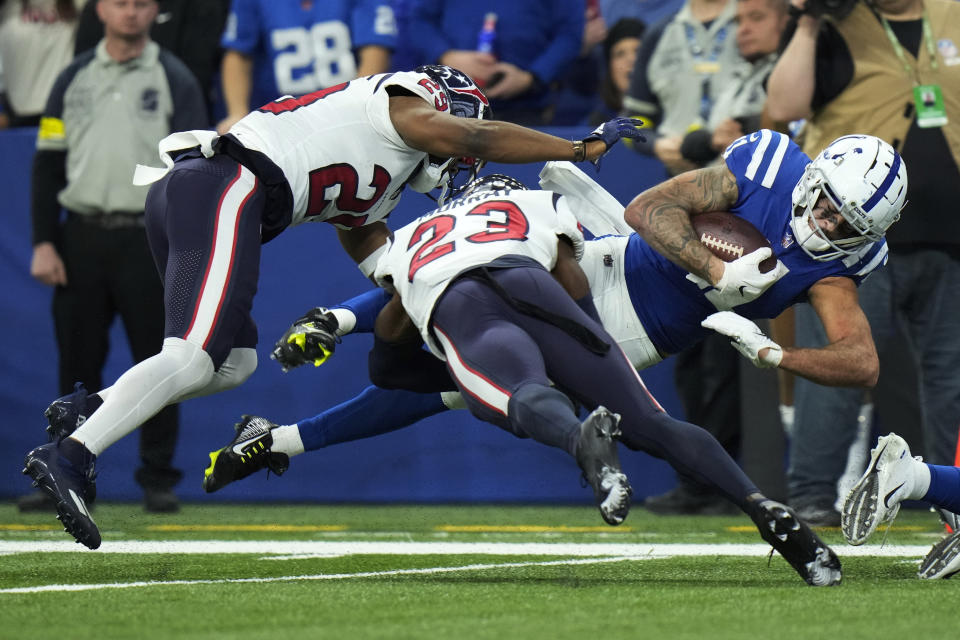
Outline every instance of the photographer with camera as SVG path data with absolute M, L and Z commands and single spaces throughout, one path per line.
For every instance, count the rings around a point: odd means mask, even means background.
M 911 169 L 909 199 L 901 220 L 887 236 L 890 261 L 860 288 L 860 301 L 880 347 L 896 325 L 904 331 L 911 354 L 920 369 L 920 388 L 916 390 L 922 411 L 925 458 L 933 464 L 954 465 L 960 409 L 960 336 L 956 330 L 956 318 L 960 316 L 960 216 L 955 215 L 960 189 L 960 3 L 953 0 L 872 0 L 852 4 L 836 0 L 792 0 L 793 32 L 769 79 L 767 109 L 773 119 L 786 121 L 807 118 L 803 150 L 816 153 L 828 141 L 852 133 L 872 134 L 895 146 Z M 835 507 L 837 480 L 844 471 L 863 396 L 860 390 L 821 387 L 798 378 L 795 391 L 796 414 L 788 474 L 790 501 L 802 518 L 813 524 L 840 524 Z M 797 307 L 797 346 L 822 344 L 823 332 L 808 306 Z M 858 206 L 869 215 L 870 203 L 843 203 Z M 897 370 L 880 366 L 887 375 Z

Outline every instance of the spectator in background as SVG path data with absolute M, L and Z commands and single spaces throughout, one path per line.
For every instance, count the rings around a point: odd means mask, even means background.
M 643 143 L 634 145 L 639 152 L 654 155 L 664 163 L 669 173 L 676 174 L 696 166 L 682 157 L 680 151 L 683 136 L 691 129 L 704 126 L 709 120 L 714 102 L 724 87 L 733 82 L 745 62 L 738 52 L 735 36 L 736 0 L 688 0 L 676 14 L 652 27 L 646 34 L 638 55 L 629 91 L 624 100 L 625 114 L 644 118 L 653 130 Z
M 553 113 L 551 124 L 555 126 L 568 126 L 582 123 L 586 120 L 594 103 L 600 89 L 604 66 L 600 45 L 607 36 L 607 25 L 600 13 L 598 0 L 585 0 L 584 24 L 580 51 L 576 59 L 569 64 L 563 74 L 558 78 L 553 93 Z M 618 114 L 613 113 L 607 119 L 614 117 Z
M 222 88 L 227 114 L 216 127 L 221 135 L 253 109 L 284 95 L 299 96 L 360 77 L 388 71 L 390 67 L 390 52 L 395 47 L 397 31 L 393 11 L 388 0 L 233 0 L 221 44 L 225 49 L 222 65 Z
M 221 53 L 217 36 L 223 32 L 231 0 L 158 0 L 158 14 L 151 27 L 150 38 L 159 45 L 172 53 L 187 66 L 197 79 L 209 107 L 213 100 L 212 95 L 216 71 L 219 67 Z M 75 54 L 79 54 L 96 46 L 103 36 L 103 26 L 96 14 L 97 0 L 87 0 L 80 14 L 76 37 Z
M 133 358 L 138 362 L 157 354 L 163 339 L 163 288 L 147 243 L 143 214 L 147 188 L 132 185 L 134 166 L 154 159 L 158 141 L 170 132 L 209 126 L 199 85 L 184 64 L 149 39 L 149 28 L 157 12 L 156 0 L 97 0 L 96 11 L 104 26 L 104 39 L 92 50 L 80 55 L 57 78 L 41 119 L 33 170 L 33 255 L 30 267 L 32 277 L 54 288 L 52 307 L 59 355 L 60 393 L 68 393 L 78 380 L 92 389 L 101 389 L 110 327 L 117 313 L 122 317 Z M 136 473 L 148 511 L 165 512 L 178 510 L 178 501 L 172 490 L 182 474 L 172 466 L 178 427 L 177 407 L 167 407 L 145 424 L 140 443 L 141 468 Z M 21 510 L 43 508 L 45 494 L 35 493 L 21 500 Z M 87 394 L 79 385 L 70 401 Z M 66 221 L 60 222 L 61 207 L 66 210 Z
M 901 220 L 886 237 L 890 248 L 889 263 L 861 287 L 860 300 L 879 345 L 901 324 L 920 372 L 919 398 L 922 411 L 925 458 L 935 465 L 954 465 L 960 409 L 960 336 L 956 330 L 960 309 L 960 218 L 955 214 L 960 188 L 960 26 L 960 4 L 952 0 L 876 0 L 848 5 L 846 14 L 824 19 L 812 13 L 821 5 L 793 0 L 794 12 L 800 15 L 787 30 L 793 32 L 769 79 L 767 109 L 772 118 L 785 121 L 808 118 L 804 133 L 804 148 L 812 150 L 833 137 L 853 132 L 874 134 L 900 149 L 905 163 L 920 170 L 912 171 L 909 200 Z M 828 389 L 798 379 L 795 388 L 795 418 L 788 473 L 790 501 L 801 516 L 815 524 L 838 525 L 841 519 L 835 508 L 837 481 L 844 470 L 851 441 L 855 438 L 863 393 L 856 389 Z M 823 330 L 803 306 L 796 311 L 798 346 L 822 345 Z M 924 103 L 923 88 L 932 92 L 933 104 Z
M 3 69 L 5 90 L 2 102 L 9 126 L 35 126 L 39 123 L 46 99 L 58 74 L 72 59 L 78 11 L 81 0 L 0 0 L 0 65 Z
M 505 0 L 491 0 L 481 3 L 470 3 L 459 0 L 413 0 L 410 5 L 409 32 L 411 40 L 419 50 L 422 63 L 440 62 L 464 71 L 482 86 L 491 103 L 496 118 L 529 126 L 542 126 L 552 122 L 553 84 L 578 57 L 583 39 L 585 6 L 583 0 L 528 0 L 524 2 Z M 480 37 L 482 32 L 489 36 L 492 27 L 494 37 L 492 41 Z M 492 13 L 494 25 L 488 18 Z M 478 47 L 478 40 L 485 41 Z
M 642 21 L 625 17 L 613 25 L 608 31 L 603 44 L 605 71 L 600 89 L 601 102 L 589 117 L 590 124 L 598 125 L 620 113 L 623 108 L 623 99 L 630 85 L 630 79 L 635 67 L 636 57 L 646 25 Z
M 681 145 L 681 154 L 688 160 L 700 166 L 715 160 L 728 145 L 745 134 L 759 130 L 766 96 L 764 84 L 776 61 L 778 45 L 788 18 L 788 0 L 737 0 L 736 22 L 737 26 L 736 36 L 739 53 L 750 64 L 740 68 L 734 81 L 723 87 L 714 104 L 706 127 L 687 133 Z

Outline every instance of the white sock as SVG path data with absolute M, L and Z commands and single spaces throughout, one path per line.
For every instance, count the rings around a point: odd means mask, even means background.
M 304 453 L 304 446 L 301 439 L 298 425 L 295 424 L 279 426 L 271 431 L 273 442 L 271 447 L 271 451 L 286 454 L 291 457 Z
M 337 336 L 342 336 L 352 332 L 356 325 L 356 316 L 351 310 L 344 308 L 338 308 L 330 310 L 330 311 L 336 318 L 339 324 L 337 331 Z
M 920 460 L 912 459 L 913 471 L 912 478 L 913 480 L 912 485 L 906 495 L 906 499 L 920 500 L 928 493 L 931 480 L 931 473 L 928 465 Z

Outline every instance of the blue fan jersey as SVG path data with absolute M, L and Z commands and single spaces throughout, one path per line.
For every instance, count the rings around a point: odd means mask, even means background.
M 356 72 L 355 49 L 370 45 L 379 45 L 392 49 L 396 46 L 396 24 L 389 0 L 232 0 L 230 13 L 221 43 L 224 48 L 234 50 L 251 57 L 253 62 L 253 82 L 250 105 L 253 109 L 283 95 L 298 96 L 354 79 Z
M 854 255 L 823 262 L 812 260 L 794 240 L 789 223 L 792 216 L 792 193 L 810 159 L 785 135 L 767 129 L 736 139 L 724 153 L 726 165 L 736 178 L 739 193 L 737 202 L 729 211 L 746 219 L 762 232 L 770 242 L 775 256 L 788 267 L 789 272 L 758 298 L 733 309 L 739 314 L 752 319 L 776 317 L 789 306 L 807 299 L 807 289 L 824 278 L 840 276 L 852 278 L 858 286 L 870 272 L 886 263 L 888 249 L 885 240 L 865 245 Z M 628 241 L 625 258 L 626 282 L 635 311 L 652 341 L 663 354 L 674 354 L 701 339 L 710 332 L 700 326 L 701 320 L 717 310 L 696 285 L 686 279 L 687 273 L 655 251 L 636 233 Z

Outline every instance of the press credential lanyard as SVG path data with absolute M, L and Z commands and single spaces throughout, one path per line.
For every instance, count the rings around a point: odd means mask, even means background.
M 710 79 L 712 75 L 720 71 L 721 67 L 719 61 L 729 26 L 725 24 L 715 34 L 712 49 L 709 56 L 705 58 L 703 48 L 698 44 L 693 26 L 685 23 L 685 32 L 689 48 L 694 61 L 693 70 L 702 76 L 701 81 L 701 93 L 700 116 L 704 124 L 709 120 L 710 113 L 712 106 L 712 99 L 710 95 Z
M 906 73 L 912 79 L 915 105 L 917 116 L 917 125 L 922 128 L 940 127 L 947 124 L 947 118 L 940 86 L 936 84 L 920 85 L 912 68 L 905 55 L 901 44 L 886 18 L 880 15 L 880 19 L 889 40 Z M 932 70 L 936 71 L 938 67 L 930 22 L 926 9 L 923 11 L 922 22 L 923 39 L 929 55 Z

